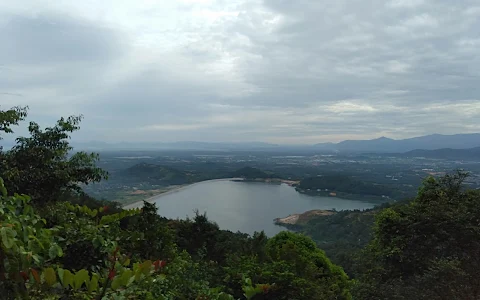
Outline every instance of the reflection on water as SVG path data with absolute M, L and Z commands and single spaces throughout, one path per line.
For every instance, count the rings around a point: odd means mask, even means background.
M 170 218 L 182 218 L 194 216 L 194 212 L 197 208 L 201 213 L 206 212 L 209 219 L 216 222 L 223 229 L 234 231 L 239 231 L 252 234 L 256 231 L 264 230 L 267 235 L 271 236 L 285 229 L 274 224 L 273 219 L 287 216 L 294 213 L 300 213 L 313 209 L 334 209 L 338 210 L 351 209 L 364 209 L 373 207 L 373 203 L 329 197 L 315 197 L 297 193 L 294 188 L 284 184 L 280 185 L 261 183 L 225 181 L 211 181 L 194 185 L 177 192 L 158 197 L 156 202 L 160 215 Z

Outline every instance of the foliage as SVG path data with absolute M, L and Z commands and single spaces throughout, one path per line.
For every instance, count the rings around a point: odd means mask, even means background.
M 325 251 L 328 256 L 334 263 L 342 266 L 349 275 L 355 277 L 357 256 L 361 250 L 368 244 L 372 237 L 372 226 L 374 223 L 374 215 L 381 209 L 377 208 L 364 211 L 355 210 L 353 211 L 340 211 L 328 216 L 315 216 L 306 223 L 293 225 L 281 224 L 294 231 L 302 233 L 312 238 L 321 249 Z
M 319 189 L 324 190 L 326 189 L 332 192 L 341 192 L 345 193 L 367 195 L 396 197 L 396 190 L 388 186 L 355 179 L 348 176 L 340 175 L 327 175 L 325 176 L 309 177 L 301 180 L 298 189 L 301 190 L 315 190 Z
M 383 299 L 387 296 L 396 299 L 477 299 L 480 292 L 477 271 L 480 266 L 480 226 L 478 222 L 480 218 L 480 190 L 466 190 L 462 184 L 468 174 L 460 172 L 437 179 L 430 177 L 425 180 L 415 200 L 408 204 L 385 209 L 376 218 L 374 238 L 364 252 L 364 263 L 365 272 L 356 291 L 360 298 Z
M 56 201 L 65 190 L 80 191 L 79 183 L 86 183 L 99 181 L 107 176 L 106 172 L 95 166 L 99 154 L 80 152 L 70 155 L 72 148 L 68 142 L 69 134 L 79 129 L 79 124 L 82 117 L 61 118 L 54 127 L 49 127 L 42 131 L 37 123 L 31 121 L 29 127 L 30 137 L 23 137 L 17 138 L 17 143 L 12 149 L 1 154 L 3 163 L 0 175 L 5 181 L 5 185 L 11 193 L 24 193 L 30 195 L 35 202 L 43 203 L 51 201 Z
M 28 107 L 14 107 L 6 111 L 0 110 L 0 132 L 11 133 L 13 133 L 13 130 L 11 128 L 12 125 L 18 125 L 18 122 L 24 120 L 27 115 L 27 111 Z M 0 134 L 0 139 L 1 141 L 2 137 Z
M 38 270 L 44 267 L 50 261 L 63 255 L 62 249 L 54 242 L 52 236 L 54 231 L 42 228 L 46 221 L 34 213 L 33 208 L 29 205 L 30 199 L 28 196 L 18 195 L 7 197 L 7 191 L 1 178 L 0 179 L 0 237 L 1 241 L 0 256 L 0 288 L 3 292 L 2 294 L 8 298 L 13 298 L 13 295 L 26 295 L 27 291 L 23 282 L 29 278 L 38 278 Z
M 312 216 L 306 223 L 288 224 L 280 224 L 291 230 L 302 233 L 312 238 L 316 243 L 318 247 L 325 251 L 328 257 L 336 264 L 342 266 L 349 276 L 354 278 L 358 276 L 360 272 L 358 262 L 361 251 L 373 238 L 373 227 L 375 219 L 375 215 L 384 209 L 400 205 L 408 201 L 402 201 L 394 203 L 385 203 L 368 210 L 347 210 L 339 211 L 331 215 Z
M 166 259 L 175 257 L 176 247 L 174 243 L 174 233 L 169 227 L 165 219 L 159 216 L 155 204 L 145 202 L 141 210 L 140 214 L 127 218 L 121 222 L 121 226 L 122 230 L 119 235 L 122 246 L 127 252 L 132 253 L 132 256 L 147 259 L 154 259 L 161 256 Z
M 119 173 L 119 175 L 125 177 L 130 181 L 139 182 L 148 182 L 152 184 L 165 185 L 180 185 L 184 184 L 191 183 L 201 180 L 198 176 L 190 172 L 181 171 L 174 168 L 154 164 L 144 163 L 140 163 L 129 168 Z
M 85 206 L 73 205 L 67 202 L 50 204 L 50 213 L 45 215 L 46 219 L 41 219 L 29 204 L 30 199 L 25 196 L 8 196 L 2 180 L 0 184 L 2 195 L 0 209 L 2 215 L 0 231 L 2 264 L 0 269 L 1 287 L 9 298 L 26 297 L 33 299 L 59 299 L 63 297 L 74 299 L 82 299 L 86 297 L 100 299 L 188 299 L 234 299 L 221 286 L 213 288 L 207 280 L 209 272 L 202 267 L 202 261 L 196 262 L 185 252 L 177 253 L 175 249 L 171 249 L 171 258 L 167 260 L 145 260 L 145 255 L 154 256 L 159 249 L 165 249 L 166 243 L 152 243 L 147 245 L 155 250 L 150 252 L 141 250 L 142 243 L 134 245 L 140 252 L 133 256 L 123 254 L 119 249 L 133 245 L 131 240 L 126 242 L 120 238 L 130 231 L 122 232 L 120 223 L 125 220 L 128 230 L 154 230 L 145 226 L 151 221 L 157 209 L 152 206 L 144 213 L 136 209 L 113 214 L 107 214 L 108 208 L 90 209 Z M 266 284 L 253 285 L 251 280 L 240 287 L 248 299 L 253 299 L 257 294 L 266 292 L 270 286 Z M 161 231 L 160 241 L 166 238 L 166 242 L 171 235 L 168 231 Z M 157 220 L 153 220 L 153 225 L 163 225 Z M 93 249 L 94 253 L 83 253 L 89 249 Z M 264 236 L 258 234 L 259 240 L 265 240 Z M 219 233 L 218 228 L 214 235 Z
M 280 178 L 278 176 L 272 173 L 268 173 L 256 168 L 247 166 L 238 170 L 237 170 L 230 175 L 233 177 L 239 177 L 252 180 L 257 179 Z
M 323 251 L 316 247 L 315 243 L 309 238 L 305 236 L 288 232 L 281 232 L 268 241 L 265 249 L 268 256 L 274 263 L 275 268 L 280 266 L 280 269 L 294 275 L 293 280 L 289 282 L 288 288 L 285 286 L 288 282 L 276 281 L 277 287 L 277 299 L 342 299 L 351 299 L 349 289 L 350 283 L 348 277 L 341 268 L 331 263 Z

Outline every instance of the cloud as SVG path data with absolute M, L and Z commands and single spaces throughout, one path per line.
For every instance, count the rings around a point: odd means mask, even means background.
M 78 139 L 153 141 L 199 140 L 208 141 L 269 141 L 277 143 L 312 143 L 354 138 L 373 138 L 383 135 L 399 138 L 432 133 L 478 132 L 480 58 L 477 54 L 479 43 L 477 29 L 480 24 L 480 7 L 472 0 L 456 1 L 453 7 L 449 1 L 412 0 L 370 1 L 351 0 L 328 1 L 223 0 L 123 1 L 106 0 L 88 6 L 82 2 L 37 0 L 8 3 L 0 8 L 0 35 L 5 42 L 0 44 L 0 102 L 3 106 L 30 105 L 32 118 L 49 125 L 60 115 L 83 113 L 86 118 Z
M 125 49 L 114 37 L 115 33 L 110 29 L 94 25 L 84 21 L 70 17 L 55 15 L 40 15 L 32 17 L 20 16 L 8 16 L 0 28 L 0 34 L 3 40 L 0 50 L 0 64 L 27 64 L 31 65 L 40 64 L 53 64 L 71 61 L 91 63 L 109 59 Z
M 414 8 L 419 6 L 425 3 L 425 1 L 423 0 L 393 0 L 387 3 L 388 6 L 396 8 Z
M 142 128 L 141 129 L 141 130 L 154 131 L 190 131 L 200 129 L 205 127 L 201 125 L 189 124 L 156 124 L 154 125 L 149 125 Z

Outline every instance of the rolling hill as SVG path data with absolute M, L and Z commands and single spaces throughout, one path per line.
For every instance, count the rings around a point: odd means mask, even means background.
M 250 167 L 245 167 L 236 171 L 231 174 L 231 177 L 239 177 L 247 179 L 261 179 L 274 178 L 277 176 L 276 175 L 272 173 L 268 173 L 256 168 Z
M 125 170 L 119 174 L 122 178 L 127 178 L 133 181 L 144 182 L 148 182 L 152 184 L 178 185 L 190 183 L 197 181 L 197 176 L 194 174 L 179 170 L 169 167 L 158 165 L 146 163 L 140 163 Z
M 402 153 L 419 149 L 426 150 L 432 150 L 448 148 L 455 149 L 465 149 L 469 148 L 480 147 L 480 134 L 477 133 L 473 134 L 467 134 L 445 135 L 436 134 L 400 140 L 396 140 L 384 137 L 371 140 L 349 140 L 340 142 L 340 143 L 321 146 L 318 148 L 325 149 L 334 150 L 342 152 L 357 152 L 388 153 Z
M 446 135 L 436 134 L 398 140 L 385 137 L 369 140 L 347 140 L 337 143 L 321 143 L 313 145 L 281 145 L 258 142 L 222 143 L 182 141 L 169 143 L 151 142 L 138 143 L 128 142 L 111 143 L 100 142 L 78 143 L 73 145 L 78 149 L 99 151 L 112 150 L 152 150 L 163 151 L 167 150 L 212 151 L 223 151 L 221 152 L 240 151 L 277 152 L 298 153 L 303 152 L 308 153 L 329 152 L 336 151 L 344 153 L 354 152 L 385 153 L 402 153 L 418 149 L 431 150 L 448 148 L 455 149 L 464 149 L 480 147 L 480 133 L 475 133 L 471 134 L 464 134 Z
M 403 156 L 408 157 L 422 157 L 440 159 L 468 160 L 480 160 L 480 147 L 474 147 L 476 148 L 464 149 L 456 149 L 446 148 L 434 150 L 422 150 L 418 149 L 404 153 Z

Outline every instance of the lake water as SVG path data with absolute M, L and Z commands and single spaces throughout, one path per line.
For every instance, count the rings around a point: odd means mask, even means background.
M 199 183 L 169 194 L 159 196 L 155 201 L 160 215 L 170 218 L 182 218 L 195 216 L 194 210 L 198 209 L 200 213 L 206 212 L 209 219 L 217 223 L 221 229 L 226 229 L 234 232 L 239 231 L 252 234 L 256 231 L 264 230 L 268 236 L 272 236 L 286 228 L 274 224 L 273 219 L 280 217 L 285 217 L 291 214 L 303 212 L 314 209 L 334 209 L 338 210 L 371 208 L 375 205 L 367 202 L 328 197 L 318 197 L 299 194 L 294 188 L 284 184 L 278 185 L 274 184 L 247 182 L 224 181 L 210 181 Z

